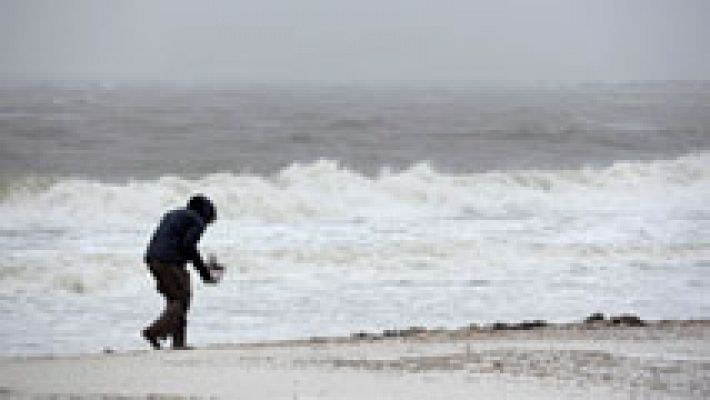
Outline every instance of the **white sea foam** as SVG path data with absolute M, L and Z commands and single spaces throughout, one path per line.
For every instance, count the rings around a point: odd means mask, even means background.
M 513 217 L 564 211 L 575 212 L 627 210 L 634 213 L 703 210 L 708 199 L 707 187 L 710 180 L 710 154 L 702 153 L 673 160 L 618 162 L 608 168 L 553 171 L 512 171 L 457 175 L 439 173 L 423 162 L 400 172 L 384 171 L 373 178 L 339 167 L 336 161 L 323 160 L 308 164 L 295 164 L 270 177 L 222 173 L 209 175 L 199 179 L 187 179 L 170 176 L 151 181 L 132 181 L 120 184 L 81 179 L 61 179 L 49 184 L 38 184 L 36 179 L 7 183 L 0 207 L 3 217 L 0 228 L 15 229 L 26 227 L 99 228 L 106 225 L 131 227 L 153 222 L 165 208 L 180 206 L 191 193 L 200 192 L 208 194 L 218 204 L 221 219 L 278 222 L 313 220 L 373 220 L 481 216 Z
M 87 329 L 102 337 L 103 317 L 115 321 L 116 329 L 133 338 L 136 322 L 152 318 L 159 307 L 141 260 L 143 249 L 155 224 L 166 209 L 182 206 L 195 191 L 209 195 L 218 207 L 218 220 L 207 232 L 201 244 L 231 267 L 221 285 L 209 292 L 198 287 L 195 322 L 202 341 L 299 336 L 413 324 L 454 325 L 473 320 L 536 318 L 565 319 L 593 311 L 637 311 L 649 317 L 702 317 L 710 315 L 707 268 L 710 252 L 710 153 L 701 153 L 670 160 L 618 162 L 608 167 L 558 171 L 506 171 L 459 175 L 440 173 L 423 162 L 401 172 L 384 171 L 372 178 L 346 169 L 329 160 L 293 165 L 272 176 L 215 174 L 196 179 L 173 177 L 117 183 L 68 178 L 45 182 L 29 179 L 4 183 L 0 203 L 0 307 L 7 312 L 12 327 L 51 326 L 50 332 L 24 336 L 11 330 L 0 336 L 0 344 L 14 352 L 35 341 L 43 351 L 55 350 L 67 341 L 70 349 L 83 349 L 79 331 Z M 68 310 L 73 318 L 87 314 L 99 320 L 62 324 L 67 332 L 51 334 Z M 115 339 L 125 346 L 139 345 L 132 339 Z

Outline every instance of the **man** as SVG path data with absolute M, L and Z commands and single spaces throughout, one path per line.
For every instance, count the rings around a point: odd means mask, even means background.
M 205 264 L 197 248 L 197 244 L 206 226 L 216 219 L 216 211 L 211 201 L 203 195 L 195 195 L 189 200 L 187 207 L 170 211 L 165 214 L 153 235 L 145 255 L 145 261 L 157 283 L 157 291 L 166 298 L 166 306 L 159 318 L 142 331 L 143 338 L 149 342 L 154 349 L 160 349 L 160 340 L 168 337 L 172 338 L 172 349 L 186 349 L 186 319 L 191 297 L 189 273 L 186 268 L 186 263 L 190 261 L 205 283 L 215 284 L 216 280 L 211 276 L 210 269 Z

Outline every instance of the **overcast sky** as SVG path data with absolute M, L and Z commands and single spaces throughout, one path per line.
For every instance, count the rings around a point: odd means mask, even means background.
M 0 0 L 0 79 L 181 80 L 296 81 L 485 80 L 625 80 L 710 79 L 710 1 L 704 0 L 251 0 L 186 1 L 116 0 L 105 1 L 53 0 Z

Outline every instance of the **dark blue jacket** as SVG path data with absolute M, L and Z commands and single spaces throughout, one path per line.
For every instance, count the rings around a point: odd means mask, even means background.
M 209 280 L 210 276 L 197 247 L 199 241 L 208 223 L 212 221 L 215 215 L 214 208 L 208 199 L 204 202 L 197 204 L 189 203 L 188 208 L 183 208 L 170 211 L 165 214 L 150 240 L 145 256 L 145 262 L 160 262 L 183 267 L 187 262 L 191 262 L 203 280 Z

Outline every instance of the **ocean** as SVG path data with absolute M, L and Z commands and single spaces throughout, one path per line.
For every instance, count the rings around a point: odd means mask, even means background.
M 709 318 L 710 306 L 710 82 L 654 82 L 554 84 L 465 84 L 373 85 L 260 84 L 200 85 L 157 83 L 2 83 L 0 91 L 0 355 L 59 354 L 148 348 L 138 334 L 160 311 L 163 304 L 141 258 L 151 234 L 164 211 L 183 206 L 193 193 L 204 193 L 216 203 L 218 218 L 201 239 L 202 254 L 214 254 L 228 269 L 223 283 L 205 287 L 194 277 L 188 341 L 194 345 L 302 338 L 417 326 L 451 328 L 476 323 L 538 319 L 553 321 L 578 320 L 591 313 L 634 313 L 649 319 Z

